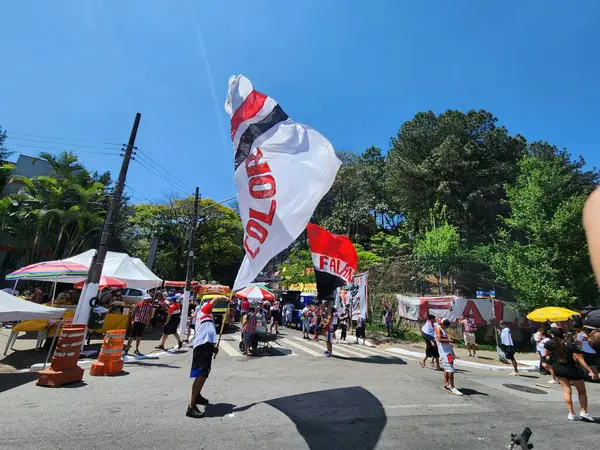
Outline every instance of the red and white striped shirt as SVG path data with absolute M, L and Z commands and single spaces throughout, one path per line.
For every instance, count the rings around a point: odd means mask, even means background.
M 251 312 L 246 315 L 246 320 L 243 331 L 249 334 L 255 334 L 256 332 L 257 320 L 255 312 Z
M 145 326 L 149 323 L 151 316 L 153 308 L 152 304 L 142 301 L 137 304 L 135 308 L 133 320 L 134 324 L 136 322 L 143 323 Z

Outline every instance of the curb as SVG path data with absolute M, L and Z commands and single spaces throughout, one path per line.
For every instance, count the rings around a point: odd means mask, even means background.
M 178 350 L 176 347 L 163 351 L 141 356 L 125 355 L 121 358 L 125 364 L 129 363 L 133 363 L 141 361 L 160 359 L 164 357 L 169 357 L 185 353 L 189 350 L 183 350 L 185 346 Z M 20 370 L 21 373 L 32 372 L 37 372 L 44 369 L 45 363 L 38 363 L 33 365 L 29 368 Z M 77 364 L 80 368 L 85 369 L 90 368 L 95 359 L 80 359 Z M 49 368 L 50 361 L 46 364 Z
M 499 371 L 511 371 L 513 370 L 512 366 L 506 366 L 506 367 L 461 360 L 456 358 L 455 365 L 459 366 L 463 366 L 486 370 Z M 419 353 L 411 351 L 398 348 L 389 348 L 388 351 L 406 356 L 416 356 L 420 358 L 423 358 L 423 353 Z M 519 371 L 526 372 L 537 372 L 538 370 L 537 366 L 526 365 L 525 367 L 519 367 Z M 528 364 L 531 361 L 527 361 Z M 524 363 L 523 361 L 520 363 Z

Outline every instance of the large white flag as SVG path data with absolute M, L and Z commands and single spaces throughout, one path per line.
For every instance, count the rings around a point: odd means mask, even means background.
M 238 202 L 244 229 L 244 246 L 246 254 L 235 281 L 234 291 L 249 285 L 271 259 L 291 244 L 305 228 L 319 202 L 331 187 L 341 163 L 329 141 L 317 131 L 303 124 L 294 122 L 273 99 L 255 90 L 249 80 L 242 75 L 230 77 L 225 109 L 231 115 L 231 133 L 235 158 L 235 182 L 238 194 Z

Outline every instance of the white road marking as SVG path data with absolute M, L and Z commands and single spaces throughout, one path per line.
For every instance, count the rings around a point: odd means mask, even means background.
M 320 343 L 315 342 L 311 340 L 305 340 L 301 338 L 297 338 L 295 337 L 292 339 L 294 339 L 305 344 L 307 344 L 318 348 L 324 352 L 326 348 L 325 345 L 320 345 Z M 344 357 L 352 357 L 352 355 L 348 353 L 344 353 L 345 351 L 346 350 L 340 351 L 337 349 L 334 344 L 333 353 L 334 355 L 338 355 Z M 324 341 L 319 341 L 324 343 L 326 342 Z
M 238 350 L 233 347 L 229 342 L 222 340 L 221 339 L 220 348 L 220 349 L 224 350 L 229 356 L 240 356 L 241 354 Z
M 296 348 L 313 356 L 321 356 L 321 353 L 319 353 L 311 349 L 294 342 L 290 339 L 286 338 L 284 344 L 288 344 L 295 348 Z

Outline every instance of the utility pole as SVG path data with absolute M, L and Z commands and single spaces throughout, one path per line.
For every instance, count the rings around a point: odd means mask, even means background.
M 188 248 L 187 264 L 185 290 L 184 294 L 179 331 L 181 336 L 186 336 L 186 330 L 189 307 L 189 302 L 191 294 L 191 283 L 193 274 L 195 238 L 198 221 L 199 191 L 199 187 L 196 187 L 194 201 L 193 220 L 190 229 L 189 250 Z
M 88 273 L 86 282 L 82 290 L 73 321 L 75 323 L 88 324 L 89 319 L 92 306 L 91 300 L 97 297 L 99 285 L 108 248 L 114 229 L 117 213 L 121 203 L 126 177 L 133 151 L 136 137 L 141 117 L 139 111 L 136 115 L 128 143 L 124 153 L 124 157 L 117 182 L 106 215 L 105 221 L 97 251 L 92 260 Z

